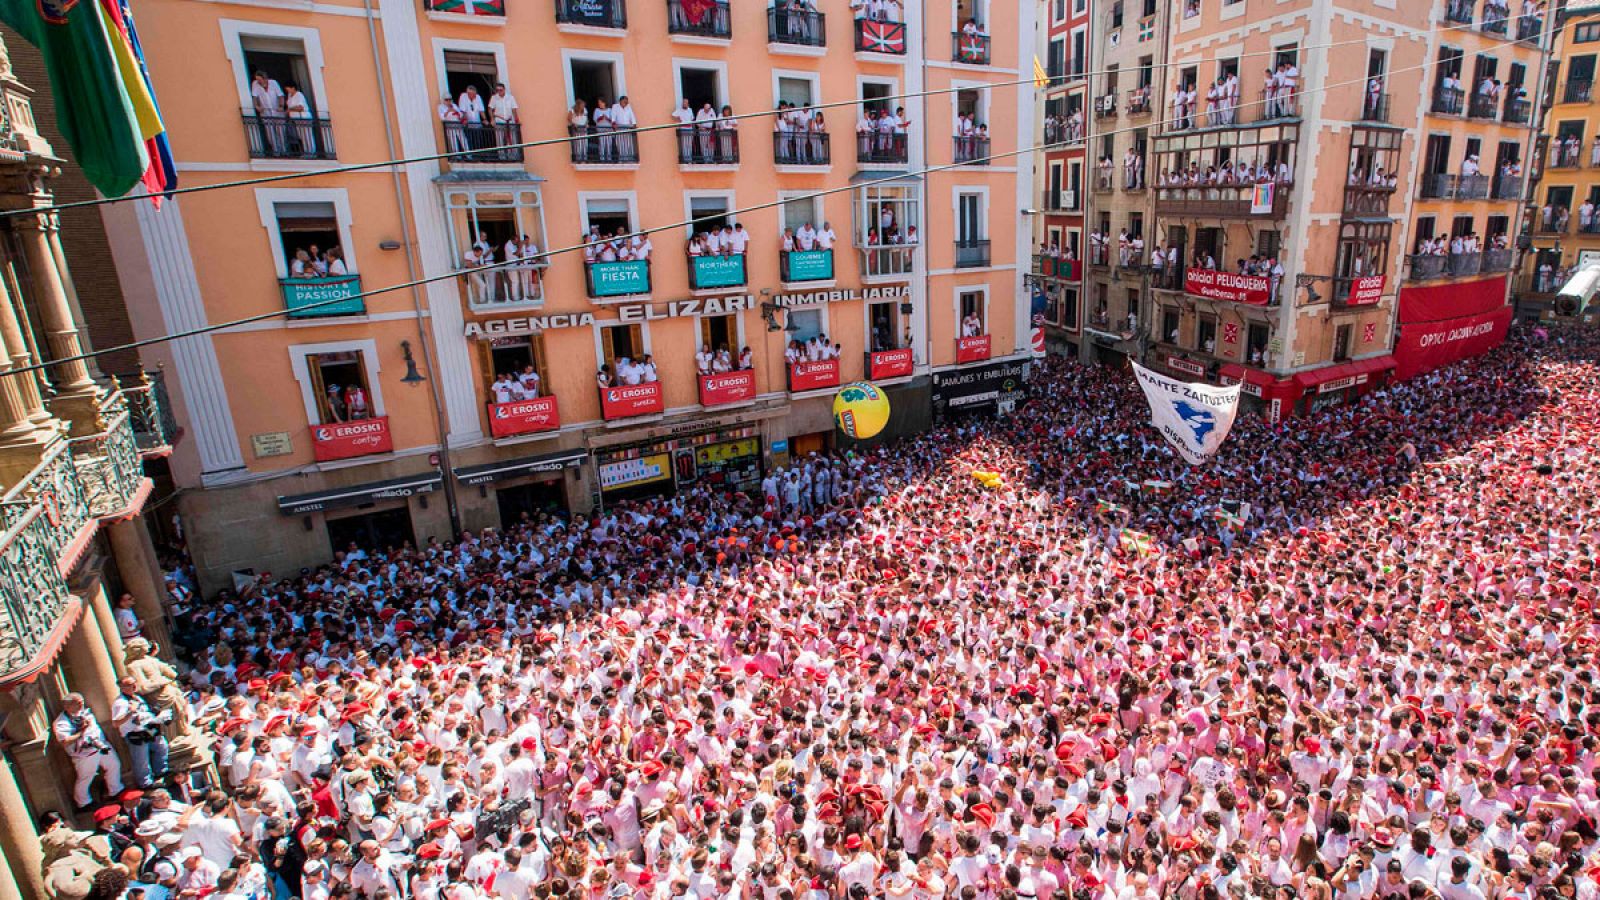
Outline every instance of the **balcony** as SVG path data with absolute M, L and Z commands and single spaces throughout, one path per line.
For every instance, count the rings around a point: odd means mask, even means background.
M 1586 104 L 1591 102 L 1593 81 L 1588 79 L 1570 79 L 1565 83 L 1562 93 L 1562 102 L 1569 104 Z
M 1076 191 L 1066 190 L 1045 190 L 1042 196 L 1041 203 L 1043 209 L 1048 212 L 1076 212 L 1082 210 Z
M 1088 249 L 1087 260 L 1089 267 L 1102 268 L 1109 266 L 1111 257 L 1109 245 L 1091 240 Z
M 1532 104 L 1530 100 L 1514 97 L 1508 97 L 1505 103 L 1502 120 L 1508 124 L 1528 125 L 1531 121 Z
M 1286 213 L 1290 185 L 1282 184 L 1265 185 L 1208 186 L 1202 187 L 1161 187 L 1156 189 L 1157 214 L 1219 218 L 1241 218 L 1265 216 L 1280 220 Z M 1271 187 L 1270 192 L 1256 190 Z M 1258 192 L 1270 195 L 1258 197 Z
M 1549 219 L 1545 219 L 1541 216 L 1535 223 L 1533 227 L 1534 234 L 1555 235 L 1567 233 L 1571 222 L 1569 214 L 1565 208 L 1555 207 Z
M 992 356 L 992 345 L 991 336 L 986 334 L 971 336 L 965 336 L 957 339 L 956 352 L 956 364 L 965 364 L 986 361 Z
M 1510 271 L 1512 265 L 1514 252 L 1510 247 L 1504 248 L 1493 248 L 1482 251 L 1482 262 L 1480 271 L 1484 273 L 1490 273 Z
M 731 40 L 731 23 L 730 6 L 728 0 L 667 0 L 670 34 L 718 40 Z
M 908 135 L 901 133 L 883 134 L 882 133 L 857 133 L 857 162 L 864 165 L 877 164 L 902 165 L 908 163 Z
M 779 166 L 831 166 L 831 153 L 828 132 L 775 131 L 774 136 L 774 163 Z
M 1117 107 L 1117 94 L 1114 92 L 1095 98 L 1093 105 L 1095 120 L 1115 118 L 1118 112 Z
M 1391 198 L 1396 192 L 1396 188 L 1384 186 L 1351 185 L 1345 188 L 1343 214 L 1348 217 L 1387 217 Z
M 662 414 L 664 410 L 664 392 L 659 381 L 630 385 L 619 385 L 600 389 L 602 418 L 607 421 Z
M 493 267 L 466 268 L 460 270 L 460 282 L 469 307 L 483 309 L 522 304 L 538 305 L 544 302 L 543 285 L 548 262 L 541 260 L 537 262 Z
M 991 152 L 991 141 L 989 137 L 970 136 L 964 137 L 958 136 L 953 138 L 954 146 L 954 162 L 958 164 L 983 165 L 989 165 Z
M 989 35 L 981 33 L 977 34 L 967 34 L 959 32 L 952 32 L 952 62 L 973 65 L 990 65 L 991 40 Z
M 1115 190 L 1116 179 L 1114 173 L 1103 171 L 1096 171 L 1094 177 L 1092 184 L 1093 193 L 1109 193 Z
M 1126 114 L 1131 117 L 1149 115 L 1152 111 L 1149 85 L 1128 91 L 1128 95 L 1126 103 Z
M 990 242 L 986 240 L 967 239 L 955 241 L 955 268 L 973 268 L 986 267 L 990 265 Z
M 863 277 L 895 279 L 909 275 L 913 272 L 916 245 L 897 245 L 888 247 L 874 246 L 858 248 L 861 254 L 861 273 Z
M 1498 116 L 1498 109 L 1493 96 L 1476 92 L 1471 95 L 1467 114 L 1469 118 L 1478 119 L 1495 120 Z
M 1473 0 L 1449 0 L 1446 13 L 1446 21 L 1453 23 L 1471 25 L 1473 21 Z
M 914 373 L 914 353 L 909 347 L 866 353 L 865 366 L 869 380 L 877 381 L 883 379 L 907 377 Z
M 452 164 L 468 163 L 495 164 L 511 163 L 520 164 L 524 159 L 520 123 L 511 123 L 495 125 L 446 122 L 441 124 Z
M 747 282 L 745 259 L 745 254 L 733 254 L 724 256 L 688 255 L 689 286 L 694 291 L 726 291 L 744 286 Z
M 1488 199 L 1491 181 L 1488 175 L 1452 175 L 1444 173 L 1428 173 L 1421 176 L 1420 195 L 1421 199 L 1466 200 L 1477 200 Z
M 1264 307 L 1276 307 L 1280 302 L 1281 284 L 1275 285 L 1269 276 L 1247 275 L 1192 267 L 1180 268 L 1177 273 L 1167 273 L 1162 283 L 1154 286 L 1166 290 L 1179 290 L 1191 296 L 1212 300 Z
M 587 28 L 621 30 L 627 28 L 626 5 L 625 0 L 555 0 L 555 16 L 559 25 Z
M 1386 283 L 1386 275 L 1361 277 L 1334 277 L 1333 282 L 1333 290 L 1332 301 L 1334 305 L 1347 308 L 1375 304 L 1381 299 Z
M 1082 127 L 1069 122 L 1061 121 L 1052 122 L 1047 121 L 1043 127 L 1044 142 L 1050 145 L 1081 144 L 1085 141 Z
M 1458 277 L 1476 275 L 1480 273 L 1482 261 L 1482 253 L 1464 253 L 1451 253 L 1446 256 L 1446 272 L 1453 277 Z
M 648 294 L 652 290 L 651 268 L 648 260 L 627 260 L 623 261 L 598 261 L 586 263 L 586 285 L 589 299 L 607 299 Z
M 502 24 L 505 17 L 505 0 L 423 0 L 423 8 L 430 14 L 430 18 L 437 16 L 442 19 L 480 20 L 485 24 Z
M 283 301 L 291 319 L 298 319 L 339 316 L 357 316 L 365 314 L 364 300 L 361 296 L 361 284 L 359 274 L 320 278 L 280 278 L 279 283 Z
M 1445 274 L 1448 257 L 1444 255 L 1424 254 L 1415 254 L 1407 257 L 1410 280 L 1417 281 L 1429 280 L 1441 277 Z
M 1576 229 L 1576 233 L 1581 234 L 1600 234 L 1600 215 L 1593 216 L 1589 223 L 1585 224 L 1580 220 Z
M 1543 18 L 1538 15 L 1519 15 L 1517 22 L 1517 31 L 1516 40 L 1522 42 L 1539 41 L 1543 27 Z
M 792 393 L 834 388 L 838 387 L 841 381 L 841 368 L 839 359 L 812 361 L 798 361 L 791 364 L 788 369 L 788 390 Z
M 1076 282 L 1081 280 L 1082 272 L 1079 261 L 1041 254 L 1034 254 L 1032 272 L 1043 277 Z
M 1503 12 L 1486 5 L 1484 12 L 1484 17 L 1479 24 L 1479 29 L 1482 33 L 1503 38 L 1507 37 L 1509 30 L 1509 17 Z
M 792 11 L 769 8 L 768 13 L 768 29 L 769 45 L 803 48 L 824 48 L 826 44 L 826 17 L 823 13 L 811 11 Z
M 756 396 L 756 382 L 754 370 L 744 369 L 727 372 L 700 375 L 698 381 L 698 396 L 701 407 L 714 407 L 747 402 L 754 400 Z
M 703 127 L 677 128 L 678 158 L 680 166 L 736 166 L 739 162 L 739 133 L 736 129 Z
M 393 443 L 388 417 L 374 417 L 343 422 L 338 422 L 311 426 L 310 433 L 313 457 L 318 462 L 334 461 L 393 452 Z
M 1365 122 L 1380 123 L 1387 124 L 1390 120 L 1390 95 L 1386 93 L 1374 94 L 1369 93 L 1364 96 L 1361 114 L 1361 120 Z
M 790 284 L 825 281 L 832 281 L 835 277 L 833 249 L 824 250 L 794 251 L 780 252 L 780 278 L 783 283 Z
M 141 369 L 138 373 L 113 377 L 127 404 L 136 443 L 141 453 L 148 457 L 167 455 L 180 435 L 180 430 L 173 413 L 162 370 L 150 373 Z
M 1464 90 L 1457 88 L 1447 88 L 1442 86 L 1435 89 L 1431 110 L 1434 114 L 1459 116 L 1464 114 L 1466 98 Z
M 517 400 L 505 403 L 488 403 L 487 407 L 491 436 L 497 439 L 556 430 L 560 427 L 559 405 L 554 395 L 529 399 Z
M 1552 169 L 1577 168 L 1582 165 L 1582 154 L 1580 146 L 1571 146 L 1563 144 L 1550 147 L 1548 167 Z
M 865 18 L 854 19 L 854 48 L 856 52 L 887 54 L 897 56 L 906 56 L 907 50 L 906 27 L 904 23 Z
M 1520 175 L 1497 175 L 1494 180 L 1491 195 L 1492 199 L 1499 200 L 1520 200 L 1522 195 L 1522 179 Z
M 250 159 L 333 160 L 337 158 L 330 120 L 327 116 L 316 116 L 309 118 L 297 118 L 282 116 L 263 116 L 251 111 L 244 111 L 243 120 Z
M 574 165 L 599 166 L 638 165 L 639 159 L 637 135 L 632 133 L 616 134 L 616 128 L 596 128 L 592 126 L 568 126 L 570 159 Z

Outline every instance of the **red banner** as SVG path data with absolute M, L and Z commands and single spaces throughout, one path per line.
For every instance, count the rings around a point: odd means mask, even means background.
M 841 380 L 839 359 L 809 362 L 796 362 L 790 366 L 789 388 L 792 393 L 839 386 Z
M 1396 378 L 1403 381 L 1450 363 L 1482 354 L 1497 346 L 1504 340 L 1513 312 L 1508 306 L 1492 312 L 1434 322 L 1403 325 L 1395 348 Z
M 649 382 L 643 384 L 622 386 L 607 388 L 601 391 L 602 416 L 605 420 L 609 420 L 662 413 L 664 409 L 663 391 L 660 382 Z
M 869 380 L 874 380 L 908 376 L 912 374 L 914 365 L 913 350 L 906 348 L 870 353 L 869 370 Z
M 1381 298 L 1386 286 L 1386 276 L 1379 275 L 1354 279 L 1351 283 L 1350 294 L 1344 303 L 1351 306 L 1376 304 Z
M 957 364 L 980 361 L 989 359 L 991 354 L 991 339 L 988 334 L 969 337 L 958 338 L 956 357 Z
M 549 396 L 528 400 L 489 404 L 489 416 L 492 435 L 497 438 L 553 430 L 560 427 L 559 412 L 556 398 Z
M 1242 275 L 1211 270 L 1190 268 L 1185 272 L 1185 291 L 1190 294 L 1211 299 L 1265 306 L 1270 302 L 1270 279 L 1265 276 Z
M 393 444 L 387 417 L 378 417 L 342 423 L 313 426 L 311 430 L 314 458 L 318 461 L 337 460 L 393 451 Z
M 1489 313 L 1505 306 L 1507 295 L 1507 275 L 1494 278 L 1426 287 L 1407 286 L 1400 289 L 1398 319 L 1401 324 L 1439 321 Z
M 699 387 L 700 404 L 704 406 L 715 406 L 755 399 L 756 385 L 753 369 L 730 372 L 700 376 Z

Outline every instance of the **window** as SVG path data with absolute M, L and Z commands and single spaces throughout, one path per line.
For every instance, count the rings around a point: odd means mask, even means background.
M 699 324 L 697 349 L 710 351 L 714 353 L 726 350 L 736 360 L 741 349 L 741 343 L 737 319 L 734 314 L 704 316 L 700 317 Z
M 1454 216 L 1452 223 L 1451 237 L 1464 237 L 1473 233 L 1474 227 L 1474 217 L 1470 215 Z
M 889 97 L 894 94 L 893 84 L 882 82 L 869 82 L 861 83 L 860 90 L 860 96 L 863 113 L 870 111 L 875 112 L 880 115 L 893 112 Z
M 986 295 L 984 290 L 963 290 L 958 295 L 958 303 L 962 338 L 987 334 L 986 313 Z
M 630 234 L 634 231 L 632 204 L 629 199 L 615 198 L 591 198 L 582 201 L 583 217 L 582 225 L 585 231 L 592 234 L 597 232 L 600 237 L 610 237 Z
M 1247 359 L 1250 363 L 1257 364 L 1263 363 L 1268 347 L 1270 330 L 1267 325 L 1260 323 L 1249 323 L 1247 328 L 1246 347 Z
M 825 328 L 822 309 L 812 308 L 810 309 L 790 309 L 786 316 L 786 330 L 791 341 L 806 342 L 825 335 Z
M 820 229 L 824 222 L 821 210 L 821 198 L 812 196 L 793 200 L 786 200 L 781 207 L 782 224 L 785 230 L 796 232 L 808 224 Z
M 1119 29 L 1123 26 L 1124 5 L 1122 0 L 1118 0 L 1112 6 L 1110 24 L 1111 29 Z
M 1061 77 L 1065 75 L 1065 42 L 1060 39 L 1052 39 L 1047 46 L 1047 71 L 1051 77 Z
M 1079 327 L 1078 318 L 1078 309 L 1079 297 L 1077 288 L 1065 287 L 1062 293 L 1060 323 L 1064 328 L 1075 329 Z
M 786 103 L 793 106 L 808 107 L 816 102 L 817 76 L 794 76 L 778 75 L 776 81 L 777 100 L 779 104 Z
M 493 93 L 495 85 L 502 80 L 494 53 L 452 49 L 445 49 L 442 54 L 443 64 L 444 89 L 450 98 L 457 99 L 470 95 L 479 99 L 486 104 Z
M 879 352 L 911 346 L 910 316 L 901 317 L 898 301 L 868 304 L 869 331 L 872 352 Z
M 465 269 L 505 262 L 511 258 L 547 250 L 539 191 L 450 188 L 445 191 L 446 213 L 450 220 L 449 236 L 451 257 L 456 268 Z M 506 266 L 468 278 L 469 303 L 542 301 L 542 270 L 547 267 L 547 259 L 535 256 L 527 259 L 518 267 Z
M 688 198 L 687 211 L 691 224 L 685 226 L 687 235 L 703 234 L 715 230 L 720 231 L 724 226 L 731 227 L 735 222 L 735 217 L 729 215 L 731 200 L 725 196 L 692 196 Z
M 1393 223 L 1385 222 L 1346 222 L 1340 225 L 1338 250 L 1336 255 L 1335 274 L 1336 279 L 1352 279 L 1386 274 Z M 1344 300 L 1348 286 L 1338 282 L 1335 287 L 1335 300 Z
M 1217 327 L 1217 318 L 1212 315 L 1201 315 L 1198 320 L 1198 331 L 1196 349 L 1208 354 L 1214 353 Z
M 284 94 L 292 87 L 304 96 L 309 110 L 315 115 L 320 108 L 320 98 L 317 97 L 304 39 L 250 34 L 240 34 L 239 41 L 248 78 L 253 81 L 259 73 L 264 73 L 268 80 L 277 82 Z
M 524 398 L 530 399 L 535 396 L 549 396 L 552 389 L 547 364 L 547 357 L 542 333 L 528 336 L 504 337 L 480 343 L 487 358 L 487 364 L 484 368 L 484 386 L 492 402 L 503 402 L 496 397 L 493 386 L 502 376 L 517 382 Z
M 1180 314 L 1178 310 L 1163 306 L 1161 314 L 1161 330 L 1159 339 L 1171 344 L 1179 344 L 1180 332 Z
M 369 418 L 374 415 L 363 350 L 347 350 L 307 354 L 305 360 L 317 413 L 317 424 L 325 425 Z
M 1600 41 L 1600 23 L 1585 23 L 1574 26 L 1572 39 L 1573 43 L 1587 43 Z
M 354 263 L 347 258 L 341 240 L 343 231 L 336 206 L 333 202 L 272 202 L 271 211 L 278 239 L 283 273 L 290 278 L 309 278 L 354 274 Z
M 865 247 L 886 244 L 920 244 L 916 224 L 919 220 L 919 192 L 917 187 L 880 184 L 865 187 L 857 194 L 856 239 L 857 246 Z
M 620 64 L 610 59 L 583 57 L 573 57 L 568 59 L 568 73 L 571 103 L 582 100 L 592 116 L 602 102 L 608 107 L 619 100 L 623 91 L 620 73 Z
M 1333 360 L 1337 362 L 1349 360 L 1354 324 L 1342 324 L 1336 327 L 1332 355 Z
M 601 349 L 606 369 L 614 374 L 617 370 L 616 365 L 618 360 L 637 360 L 649 358 L 649 352 L 642 326 L 638 323 L 600 326 Z
M 1416 219 L 1415 225 L 1417 246 L 1419 250 L 1424 243 L 1431 242 L 1435 235 L 1437 226 L 1434 216 L 1421 216 Z
M 1280 232 L 1273 230 L 1261 230 L 1256 233 L 1255 254 L 1263 258 L 1274 258 L 1280 253 L 1281 237 Z
M 697 111 L 708 105 L 718 113 L 727 102 L 725 86 L 724 69 L 718 65 L 692 64 L 674 60 L 673 66 L 676 74 L 678 101 L 688 100 L 690 110 Z

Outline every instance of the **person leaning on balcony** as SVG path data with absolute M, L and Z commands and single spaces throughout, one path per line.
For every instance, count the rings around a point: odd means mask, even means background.
M 486 111 L 486 107 L 483 99 L 479 94 L 475 85 L 468 84 L 458 99 L 456 104 L 461 111 L 466 128 L 470 132 L 475 132 L 483 125 Z
M 448 152 L 455 153 L 466 152 L 468 148 L 463 128 L 464 118 L 460 109 L 446 93 L 442 96 L 437 108 L 437 115 L 443 126 L 447 140 Z
M 821 228 L 816 233 L 816 248 L 819 250 L 831 250 L 836 242 L 837 237 L 829 222 L 825 220 Z
M 617 102 L 610 110 L 610 121 L 619 132 L 615 138 L 617 157 L 625 162 L 636 159 L 637 136 L 632 131 L 638 127 L 638 119 L 629 97 L 624 95 L 618 98 Z
M 741 348 L 738 358 L 738 370 L 745 371 L 753 369 L 753 351 L 748 345 Z
M 301 279 L 315 277 L 317 273 L 313 265 L 310 254 L 305 249 L 297 249 L 290 263 L 289 274 L 291 278 Z
M 609 163 L 616 161 L 616 140 L 615 135 L 616 125 L 613 112 L 605 97 L 597 97 L 591 117 L 594 129 L 598 136 L 599 162 Z
M 305 96 L 294 83 L 285 83 L 284 109 L 287 116 L 293 124 L 293 134 L 299 146 L 299 151 L 302 156 L 311 157 L 316 155 L 316 143 L 313 125 L 311 123 L 312 113 Z
M 517 102 L 504 83 L 497 83 L 487 105 L 495 130 L 497 144 L 503 147 L 513 143 L 513 129 L 519 122 Z
M 737 143 L 737 134 L 739 123 L 730 105 L 725 104 L 715 121 L 715 126 L 718 156 L 722 161 L 731 162 L 735 159 Z
M 707 347 L 702 346 L 696 353 L 695 358 L 696 369 L 698 375 L 703 376 L 712 374 L 712 368 L 715 356 L 713 352 Z
M 92 802 L 90 787 L 97 776 L 103 776 L 107 795 L 116 795 L 123 790 L 121 764 L 94 715 L 87 707 L 82 695 L 75 692 L 62 697 L 62 712 L 52 724 L 52 734 L 65 750 L 75 769 L 74 801 L 80 809 L 85 808 Z
M 577 138 L 572 144 L 572 157 L 575 162 L 585 162 L 588 155 L 589 116 L 585 101 L 580 98 L 575 101 L 568 114 L 569 134 Z
M 700 158 L 708 162 L 717 160 L 716 128 L 718 116 L 715 108 L 712 103 L 706 101 L 696 113 L 694 119 L 696 140 L 700 154 Z
M 327 277 L 341 277 L 349 274 L 347 266 L 343 258 L 342 248 L 336 246 L 328 250 L 325 257 L 325 270 L 323 274 Z
M 268 77 L 265 71 L 257 70 L 252 80 L 251 91 L 253 108 L 258 119 L 263 120 L 261 125 L 268 150 L 275 156 L 284 153 L 285 129 L 282 120 L 284 116 L 284 91 L 277 81 Z
M 1586 198 L 1579 208 L 1578 213 L 1580 230 L 1587 232 L 1591 230 L 1591 226 L 1594 220 L 1595 205 L 1592 200 Z
M 694 145 L 693 140 L 696 115 L 688 98 L 682 98 L 677 108 L 671 113 L 671 117 L 677 124 L 677 131 L 680 158 L 685 160 L 692 159 Z

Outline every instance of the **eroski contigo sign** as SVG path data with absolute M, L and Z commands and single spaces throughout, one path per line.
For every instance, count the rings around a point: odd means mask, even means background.
M 531 334 L 557 329 L 588 326 L 600 323 L 634 323 L 674 318 L 724 314 L 760 308 L 763 298 L 757 295 L 746 294 L 717 297 L 681 299 L 660 304 L 642 302 L 607 306 L 615 318 L 601 321 L 593 312 L 566 313 L 490 319 L 465 323 L 464 334 L 467 339 L 486 339 Z M 842 302 L 891 300 L 909 298 L 911 289 L 906 284 L 848 290 L 831 290 L 775 295 L 766 301 L 783 308 L 802 308 Z

